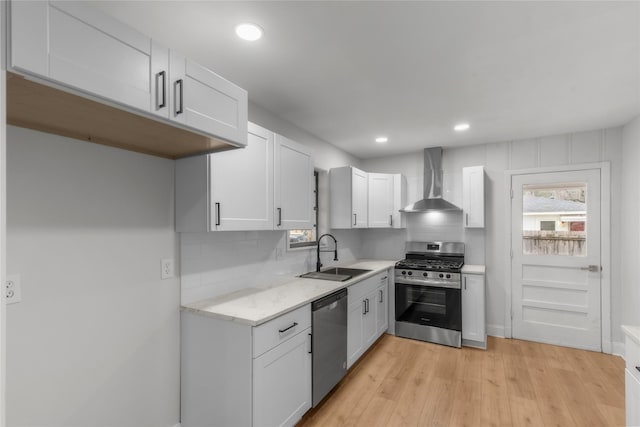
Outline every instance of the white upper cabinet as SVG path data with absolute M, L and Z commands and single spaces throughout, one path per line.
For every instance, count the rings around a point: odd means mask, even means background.
M 254 124 L 249 124 L 249 145 L 243 149 L 181 159 L 176 161 L 176 231 L 183 232 L 238 230 L 262 230 L 273 229 L 273 133 Z
M 368 227 L 373 228 L 386 228 L 393 227 L 393 198 L 394 188 L 393 175 L 389 174 L 373 173 L 368 173 Z
M 368 174 L 354 167 L 349 166 L 345 167 L 330 169 L 330 202 L 331 228 L 366 228 L 368 224 Z
M 276 133 L 275 138 L 274 197 L 274 229 L 280 230 L 303 229 L 311 229 L 315 223 L 314 204 L 314 170 L 311 152 L 308 148 Z
M 162 117 L 172 123 L 205 135 L 223 139 L 239 146 L 247 145 L 247 119 L 248 99 L 247 92 L 208 69 L 173 51 L 159 45 L 148 37 L 97 10 L 87 2 L 27 1 L 12 1 L 10 5 L 10 70 L 38 77 L 42 80 L 70 88 L 86 96 L 116 103 L 143 113 Z
M 246 143 L 248 113 L 247 100 L 247 92 L 241 88 L 223 78 L 212 71 L 174 51 L 170 51 L 170 86 L 169 90 L 172 96 L 172 101 L 170 105 L 170 118 L 191 128 L 195 129 L 233 141 Z
M 405 206 L 406 198 L 406 183 L 402 174 L 392 174 L 368 173 L 368 228 L 404 228 L 404 218 L 398 210 Z
M 11 67 L 16 70 L 34 74 L 94 95 L 145 111 L 149 111 L 151 99 L 151 39 L 105 15 L 85 3 L 77 2 L 14 1 L 10 3 L 11 17 Z
M 470 228 L 484 228 L 484 166 L 475 166 L 473 167 L 467 167 L 463 168 L 463 201 L 464 223 L 465 227 Z

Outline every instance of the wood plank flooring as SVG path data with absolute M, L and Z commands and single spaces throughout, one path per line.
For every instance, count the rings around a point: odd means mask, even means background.
M 334 391 L 316 408 L 307 413 L 298 427 L 325 426 L 564 426 L 625 426 L 624 397 L 624 361 L 619 357 L 592 352 L 524 341 L 489 337 L 487 351 L 468 348 L 458 349 L 391 336 L 385 334 L 351 370 Z

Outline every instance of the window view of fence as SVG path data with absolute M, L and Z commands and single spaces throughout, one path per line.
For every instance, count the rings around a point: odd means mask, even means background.
M 553 255 L 586 256 L 587 252 L 586 231 L 586 183 L 576 183 L 541 187 L 532 185 L 523 187 L 523 255 Z

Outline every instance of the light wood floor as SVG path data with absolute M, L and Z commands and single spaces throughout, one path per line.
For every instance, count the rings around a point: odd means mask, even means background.
M 353 368 L 333 392 L 315 409 L 308 413 L 297 426 L 574 426 L 623 426 L 625 421 L 624 400 L 624 361 L 619 357 L 598 353 L 524 341 L 489 337 L 488 351 L 465 348 L 459 349 L 384 335 Z

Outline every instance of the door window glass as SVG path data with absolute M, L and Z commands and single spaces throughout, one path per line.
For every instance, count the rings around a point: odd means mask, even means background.
M 554 185 L 523 185 L 523 239 L 522 246 L 524 255 L 553 255 L 586 256 L 586 226 L 587 216 L 586 183 L 561 183 Z

